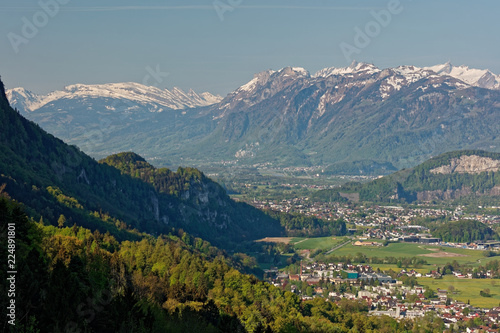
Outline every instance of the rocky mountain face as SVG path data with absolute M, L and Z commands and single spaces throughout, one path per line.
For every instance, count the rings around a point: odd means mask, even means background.
M 413 166 L 431 156 L 453 149 L 470 148 L 499 149 L 497 134 L 500 130 L 498 116 L 500 112 L 500 91 L 478 88 L 475 84 L 471 84 L 459 79 L 460 75 L 447 75 L 445 69 L 437 73 L 431 69 L 408 66 L 382 70 L 370 64 L 358 63 L 346 68 L 331 68 L 322 70 L 313 75 L 303 69 L 290 67 L 277 71 L 267 71 L 257 74 L 254 79 L 227 96 L 219 104 L 212 106 L 213 119 L 218 122 L 217 130 L 209 134 L 205 148 L 221 158 L 252 162 L 270 161 L 280 164 L 305 164 L 328 165 L 369 159 L 376 162 L 388 162 L 399 168 Z
M 49 104 L 27 115 L 45 128 L 97 157 L 103 157 L 118 151 L 134 150 L 151 160 L 163 158 L 172 164 L 183 165 L 187 159 L 191 165 L 224 162 L 252 165 L 269 163 L 280 166 L 323 166 L 325 170 L 350 173 L 388 173 L 393 170 L 414 166 L 439 153 L 460 149 L 484 149 L 500 151 L 500 104 L 499 77 L 488 71 L 447 64 L 424 68 L 410 66 L 382 69 L 367 63 L 354 63 L 346 68 L 326 68 L 313 74 L 300 67 L 288 67 L 275 71 L 269 70 L 256 74 L 252 80 L 229 94 L 218 103 L 206 106 L 167 112 L 133 112 L 129 109 L 120 113 L 110 109 L 109 101 L 103 98 L 96 117 L 68 104 L 61 106 Z M 95 111 L 97 103 L 87 107 Z M 97 140 L 92 139 L 92 131 L 96 132 Z M 88 144 L 92 140 L 99 143 Z
M 464 155 L 459 158 L 452 159 L 448 165 L 444 165 L 430 170 L 431 173 L 438 174 L 466 173 L 473 174 L 479 174 L 483 172 L 495 172 L 499 171 L 500 167 L 500 160 L 496 160 L 491 158 L 478 156 L 474 155 Z

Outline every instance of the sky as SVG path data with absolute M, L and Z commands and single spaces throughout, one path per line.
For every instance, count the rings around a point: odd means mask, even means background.
M 7 88 L 22 86 L 36 93 L 43 94 L 76 83 L 91 84 L 117 82 L 137 82 L 170 89 L 175 86 L 185 90 L 191 88 L 198 92 L 208 91 L 223 96 L 252 79 L 254 74 L 267 69 L 278 69 L 288 66 L 303 67 L 312 73 L 326 67 L 346 67 L 354 60 L 372 63 L 381 68 L 403 65 L 429 66 L 450 61 L 454 65 L 466 65 L 472 68 L 488 69 L 500 75 L 500 0 L 301 0 L 244 0 L 174 1 L 86 0 L 1 0 L 0 7 L 0 74 Z

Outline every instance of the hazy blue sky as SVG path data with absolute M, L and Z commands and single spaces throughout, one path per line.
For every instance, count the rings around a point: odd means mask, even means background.
M 341 67 L 350 65 L 340 48 L 341 42 L 355 47 L 356 28 L 372 28 L 369 43 L 358 41 L 357 53 L 352 57 L 359 61 L 371 62 L 381 68 L 409 64 L 425 66 L 451 61 L 455 65 L 465 64 L 477 68 L 487 68 L 500 74 L 500 0 L 402 0 L 396 14 L 391 14 L 390 22 L 384 26 L 376 22 L 371 11 L 388 10 L 393 0 L 350 0 L 344 1 L 326 0 L 294 1 L 262 0 L 170 1 L 84 0 L 42 0 L 41 3 L 59 3 L 60 8 L 53 13 L 45 14 L 39 1 L 17 0 L 2 0 L 0 4 L 0 73 L 7 87 L 23 86 L 38 93 L 45 93 L 73 83 L 143 82 L 146 76 L 149 83 L 168 88 L 175 86 L 185 89 L 192 88 L 197 92 L 208 91 L 224 95 L 251 79 L 254 73 L 267 69 L 277 69 L 287 66 L 299 66 L 313 72 L 325 67 Z M 149 72 L 157 67 L 168 74 L 161 83 L 155 83 Z M 36 32 L 25 27 L 30 24 L 35 24 Z

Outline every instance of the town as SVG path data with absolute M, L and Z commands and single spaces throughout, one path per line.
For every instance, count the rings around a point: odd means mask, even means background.
M 380 205 L 366 206 L 349 202 L 319 202 L 310 197 L 281 200 L 257 199 L 246 201 L 259 209 L 276 211 L 289 214 L 302 214 L 319 218 L 326 221 L 344 220 L 348 228 L 349 234 L 329 251 L 300 250 L 301 263 L 280 269 L 273 267 L 265 270 L 265 279 L 277 287 L 298 294 L 303 301 L 319 297 L 335 303 L 354 302 L 363 305 L 371 316 L 385 315 L 399 320 L 433 316 L 439 317 L 449 329 L 471 332 L 498 332 L 500 303 L 493 307 L 480 307 L 464 300 L 457 300 L 458 285 L 452 281 L 487 279 L 494 285 L 500 276 L 498 268 L 459 265 L 448 251 L 476 250 L 480 258 L 500 255 L 500 242 L 496 239 L 461 242 L 446 241 L 433 235 L 430 229 L 421 222 L 445 219 L 451 222 L 463 220 L 475 220 L 495 230 L 500 223 L 500 215 L 488 213 L 499 208 L 481 209 L 476 212 L 469 212 L 466 207 L 460 205 L 443 207 L 430 205 L 384 206 Z M 398 265 L 387 265 L 390 269 L 381 269 L 368 263 L 377 261 L 354 251 L 348 260 L 334 260 L 345 258 L 345 251 L 338 255 L 339 249 L 345 245 L 356 247 L 368 254 L 383 248 L 392 243 L 399 244 L 413 244 L 424 249 L 436 250 L 435 257 L 449 255 L 453 265 L 401 265 L 401 257 L 397 261 Z M 420 279 L 442 281 L 444 275 L 449 287 L 442 288 L 419 284 Z M 477 296 L 490 297 L 491 291 L 484 286 Z M 379 258 L 379 262 L 389 263 L 386 258 Z M 324 255 L 319 257 L 309 254 L 318 252 Z
M 349 230 L 353 233 L 361 234 L 360 240 L 371 239 L 380 239 L 392 241 L 401 241 L 427 244 L 432 243 L 441 246 L 478 250 L 500 250 L 500 242 L 496 241 L 484 242 L 480 241 L 465 243 L 444 242 L 430 234 L 428 228 L 413 223 L 418 218 L 448 218 L 453 221 L 472 219 L 492 227 L 500 223 L 500 215 L 478 214 L 466 214 L 462 211 L 463 207 L 458 206 L 453 210 L 438 208 L 419 207 L 381 206 L 375 205 L 370 207 L 350 205 L 345 203 L 333 203 L 315 202 L 306 197 L 287 200 L 283 200 L 279 202 L 268 200 L 255 200 L 248 202 L 258 208 L 288 213 L 298 213 L 319 218 L 327 221 L 342 219 L 349 225 L 354 226 Z
M 475 307 L 463 302 L 453 300 L 453 290 L 438 289 L 434 291 L 418 285 L 412 277 L 420 277 L 422 274 L 412 270 L 407 271 L 403 269 L 394 277 L 373 270 L 370 265 L 357 265 L 341 263 L 323 263 L 311 262 L 306 264 L 302 264 L 298 274 L 290 274 L 273 269 L 266 270 L 266 277 L 269 282 L 278 287 L 300 295 L 302 300 L 310 300 L 316 297 L 321 297 L 333 302 L 351 301 L 360 302 L 369 309 L 369 315 L 379 316 L 385 315 L 398 319 L 406 318 L 411 319 L 422 317 L 428 314 L 436 315 L 443 320 L 447 328 L 458 327 L 458 323 L 470 322 L 471 326 L 478 327 L 484 332 L 498 332 L 500 305 L 491 309 Z M 435 270 L 424 275 L 427 277 L 440 278 L 441 274 Z M 457 278 L 463 277 L 460 273 L 456 273 Z

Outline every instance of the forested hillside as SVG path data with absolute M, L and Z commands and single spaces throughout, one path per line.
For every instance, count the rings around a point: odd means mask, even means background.
M 446 242 L 463 243 L 468 243 L 478 241 L 485 241 L 499 238 L 498 234 L 489 226 L 476 220 L 465 220 L 451 221 L 445 217 L 441 219 L 420 219 L 415 223 L 427 227 L 432 235 L 441 239 Z
M 383 177 L 364 184 L 352 182 L 344 185 L 338 190 L 327 190 L 319 192 L 316 197 L 326 201 L 330 199 L 337 200 L 345 200 L 341 193 L 358 194 L 361 201 L 384 202 L 407 202 L 441 200 L 452 200 L 457 198 L 487 196 L 500 197 L 500 154 L 478 150 L 465 150 L 446 153 L 433 158 L 411 169 L 404 169 L 388 176 Z
M 283 230 L 277 221 L 248 205 L 232 201 L 220 186 L 210 180 L 197 170 L 188 168 L 179 170 L 175 173 L 167 169 L 156 170 L 150 165 L 140 165 L 145 162 L 138 155 L 133 155 L 137 164 L 128 164 L 134 172 L 125 172 L 126 154 L 118 155 L 107 160 L 111 165 L 97 162 L 83 153 L 78 148 L 67 145 L 24 118 L 9 106 L 1 83 L 2 93 L 0 100 L 0 184 L 6 184 L 6 190 L 14 199 L 24 202 L 28 215 L 54 225 L 60 220 L 69 227 L 75 224 L 104 233 L 108 231 L 119 239 L 138 239 L 140 233 L 145 232 L 153 234 L 167 233 L 174 229 L 182 228 L 192 234 L 203 238 L 217 245 L 230 247 L 233 243 L 274 235 L 281 235 Z M 125 158 L 120 163 L 116 162 L 118 158 Z
M 294 214 L 267 210 L 266 213 L 272 217 L 279 220 L 281 224 L 285 229 L 288 236 L 294 237 L 299 236 L 311 237 L 332 236 L 330 235 L 338 236 L 342 236 L 347 234 L 346 222 L 341 219 L 330 221 L 323 220 L 313 216 L 308 216 L 301 214 Z
M 345 234 L 345 221 L 330 222 L 292 215 L 267 214 L 247 205 L 230 200 L 222 188 L 195 169 L 181 167 L 177 172 L 154 168 L 133 152 L 113 155 L 99 163 L 78 150 L 49 135 L 9 107 L 0 80 L 0 254 L 5 258 L 15 255 L 15 264 L 4 260 L 0 263 L 2 291 L 15 287 L 15 293 L 0 293 L 0 306 L 5 309 L 15 300 L 15 317 L 9 319 L 16 325 L 2 325 L 2 331 L 15 333 L 110 332 L 330 332 L 372 331 L 402 332 L 421 327 L 433 328 L 433 323 L 425 319 L 414 322 L 367 316 L 368 307 L 363 303 L 344 301 L 338 305 L 320 298 L 302 302 L 298 295 L 280 289 L 241 272 L 253 269 L 245 261 L 245 255 L 229 256 L 206 241 L 229 248 L 243 241 L 265 236 L 280 235 L 286 231 L 310 234 L 323 233 Z M 15 285 L 5 275 L 15 268 Z
M 7 255 L 7 224 L 14 224 L 16 229 L 17 287 L 16 301 L 17 307 L 15 326 L 2 326 L 4 332 L 113 332 L 337 332 L 381 330 L 395 332 L 407 330 L 414 325 L 404 321 L 398 322 L 387 317 L 381 318 L 366 316 L 367 307 L 346 303 L 341 307 L 321 299 L 302 303 L 297 295 L 278 289 L 251 276 L 242 274 L 230 266 L 231 261 L 201 240 L 185 235 L 181 239 L 175 235 L 143 238 L 139 241 L 119 241 L 109 233 L 103 234 L 80 227 L 56 227 L 30 221 L 19 204 L 12 201 L 3 191 L 0 195 L 0 249 L 4 259 Z M 3 290 L 7 290 L 5 274 L 8 270 L 5 259 L 0 265 L 2 273 L 1 285 Z M 7 293 L 0 293 L 1 306 L 5 309 L 9 300 Z

